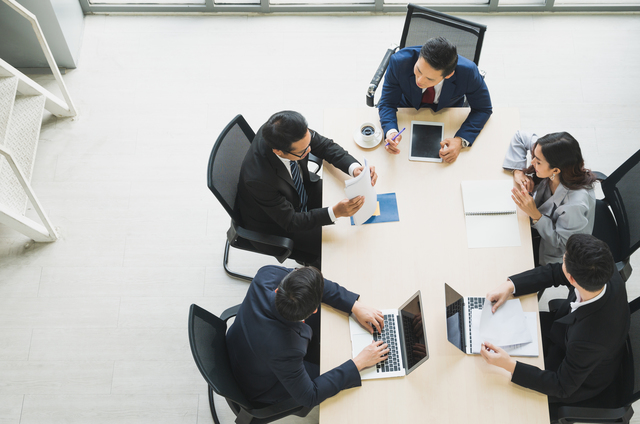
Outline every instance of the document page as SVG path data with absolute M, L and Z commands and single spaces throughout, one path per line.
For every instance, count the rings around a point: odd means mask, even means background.
M 465 181 L 461 182 L 464 209 L 467 234 L 468 248 L 476 248 L 518 246 L 521 244 L 517 216 L 516 206 L 511 197 L 511 191 L 513 184 L 511 180 L 487 180 L 485 181 Z
M 494 314 L 491 310 L 492 303 L 486 298 L 482 311 L 480 325 L 480 338 L 493 344 L 500 347 L 531 342 L 532 338 L 527 329 L 523 310 L 521 304 L 520 299 L 514 299 L 506 301 Z
M 357 225 L 361 225 L 369 219 L 373 215 L 377 208 L 377 195 L 375 189 L 371 184 L 371 175 L 369 166 L 367 161 L 365 158 L 363 171 L 355 178 L 345 181 L 345 193 L 348 199 L 352 199 L 360 195 L 365 196 L 365 202 L 358 212 L 352 216 L 353 222 Z
M 537 312 L 523 312 L 519 299 L 509 301 L 502 305 L 495 314 L 491 314 L 491 304 L 487 299 L 482 310 L 478 309 L 472 310 L 472 326 L 471 330 L 472 338 L 472 353 L 479 355 L 482 343 L 486 341 L 494 344 L 502 348 L 513 356 L 539 356 L 537 337 Z M 517 301 L 517 303 L 511 303 L 506 310 L 502 311 L 508 303 Z

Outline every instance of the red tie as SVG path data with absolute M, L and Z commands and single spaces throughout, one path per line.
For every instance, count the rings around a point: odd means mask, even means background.
M 435 96 L 435 89 L 432 87 L 428 87 L 424 92 L 422 98 L 422 103 L 425 104 L 433 104 Z

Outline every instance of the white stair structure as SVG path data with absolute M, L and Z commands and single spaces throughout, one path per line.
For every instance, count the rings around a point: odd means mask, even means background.
M 38 144 L 44 109 L 48 110 L 56 116 L 76 116 L 76 111 L 67 91 L 59 71 L 35 16 L 13 0 L 2 0 L 31 23 L 52 71 L 61 89 L 65 101 L 60 99 L 0 58 L 0 224 L 6 225 L 39 242 L 52 242 L 59 236 L 38 201 L 30 184 Z M 29 201 L 43 223 L 41 224 L 25 216 Z

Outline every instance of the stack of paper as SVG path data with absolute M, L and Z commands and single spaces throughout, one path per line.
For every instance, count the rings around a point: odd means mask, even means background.
M 361 225 L 373 215 L 378 206 L 377 197 L 375 189 L 371 184 L 371 175 L 369 166 L 367 160 L 365 159 L 364 169 L 358 176 L 350 180 L 345 181 L 345 193 L 348 199 L 352 199 L 361 195 L 365 197 L 365 201 L 363 205 L 352 217 L 353 222 L 357 225 Z
M 492 304 L 487 298 L 482 309 L 473 309 L 472 314 L 472 353 L 480 353 L 481 343 L 488 342 L 500 347 L 513 356 L 538 356 L 537 329 L 536 312 L 523 312 L 521 304 L 519 299 L 508 300 L 495 313 L 491 312 Z

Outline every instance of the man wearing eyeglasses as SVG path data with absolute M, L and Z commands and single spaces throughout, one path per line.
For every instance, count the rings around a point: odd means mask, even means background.
M 294 249 L 292 257 L 319 268 L 321 248 L 321 227 L 333 223 L 337 218 L 353 216 L 362 206 L 365 199 L 361 196 L 342 200 L 332 207 L 322 207 L 322 184 L 320 178 L 308 170 L 308 156 L 310 152 L 351 176 L 358 176 L 363 170 L 363 166 L 345 150 L 331 140 L 309 129 L 306 119 L 299 112 L 283 111 L 275 114 L 259 129 L 243 162 L 239 179 L 236 206 L 241 216 L 243 226 L 248 229 L 294 239 Z M 371 166 L 372 186 L 377 182 L 375 167 Z M 262 246 L 255 246 L 268 254 L 275 253 Z

